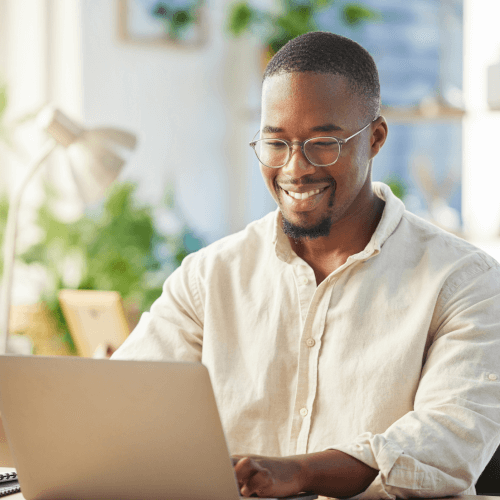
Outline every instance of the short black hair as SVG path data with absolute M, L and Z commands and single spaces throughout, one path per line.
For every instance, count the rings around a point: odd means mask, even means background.
M 378 71 L 371 55 L 362 46 L 350 39 L 333 33 L 321 31 L 317 32 L 310 32 L 292 39 L 275 54 L 265 69 L 263 81 L 272 76 L 288 73 L 299 72 L 308 72 L 327 73 L 344 76 L 348 81 L 352 91 L 361 95 L 367 99 L 368 110 L 372 115 L 372 120 L 379 116 L 381 103 Z

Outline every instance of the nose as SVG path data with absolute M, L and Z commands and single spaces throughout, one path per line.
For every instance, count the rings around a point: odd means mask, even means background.
M 305 156 L 300 145 L 293 144 L 292 148 L 291 155 L 288 163 L 281 169 L 284 173 L 293 178 L 299 178 L 306 175 L 309 175 L 315 171 L 317 167 L 311 164 Z

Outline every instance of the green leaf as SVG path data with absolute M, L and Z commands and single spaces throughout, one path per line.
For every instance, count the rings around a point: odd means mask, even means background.
M 310 8 L 306 6 L 303 6 L 295 10 L 291 11 L 280 17 L 276 21 L 277 26 L 281 27 L 290 38 L 295 38 L 295 37 L 316 29 L 315 23 L 312 17 L 312 12 Z
M 172 20 L 174 26 L 178 27 L 185 27 L 195 20 L 190 10 L 178 10 L 174 12 Z
M 407 193 L 408 189 L 407 184 L 400 177 L 395 175 L 392 175 L 387 178 L 384 181 L 391 189 L 394 195 L 403 200 Z
M 239 2 L 232 5 L 230 9 L 229 17 L 227 25 L 227 30 L 235 36 L 237 37 L 241 35 L 245 30 L 247 30 L 256 16 L 256 11 L 249 6 L 248 2 Z
M 275 30 L 275 35 L 270 38 L 268 43 L 270 50 L 271 55 L 277 52 L 287 43 L 295 37 L 289 33 L 282 29 L 278 30 Z
M 366 7 L 359 3 L 351 3 L 344 5 L 342 12 L 342 18 L 345 23 L 349 25 L 354 27 L 359 25 L 363 22 L 369 20 L 373 21 L 381 19 L 381 15 L 377 12 Z
M 313 2 L 315 9 L 320 10 L 325 9 L 333 5 L 333 4 L 335 0 L 313 0 Z
M 37 244 L 29 248 L 29 249 L 19 256 L 20 259 L 27 264 L 31 264 L 37 262 L 42 262 L 47 260 L 47 248 L 45 244 Z

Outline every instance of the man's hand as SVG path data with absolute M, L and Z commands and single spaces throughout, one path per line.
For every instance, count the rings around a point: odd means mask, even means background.
M 273 458 L 254 455 L 243 456 L 235 455 L 232 459 L 235 472 L 242 496 L 248 497 L 255 494 L 260 497 L 282 497 L 296 494 L 302 491 L 302 470 L 299 462 L 292 457 L 278 458 Z
M 278 458 L 253 455 L 236 455 L 232 457 L 233 465 L 241 494 L 247 497 L 252 495 L 262 497 L 281 497 L 293 495 L 306 491 L 323 496 L 340 498 L 354 496 L 364 491 L 377 476 L 378 471 L 349 455 L 337 450 L 327 450 L 322 452 Z

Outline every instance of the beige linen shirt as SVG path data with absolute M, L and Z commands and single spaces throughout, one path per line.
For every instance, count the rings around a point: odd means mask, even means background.
M 500 265 L 484 252 L 406 211 L 402 202 L 384 184 L 374 183 L 375 193 L 387 202 L 380 222 L 365 250 L 349 258 L 317 287 L 313 269 L 295 254 L 282 230 L 279 209 L 242 230 L 186 257 L 180 267 L 166 280 L 162 294 L 113 358 L 118 359 L 183 360 L 204 362 L 209 371 L 231 453 L 282 456 L 338 449 L 381 471 L 361 498 L 432 497 L 474 492 L 473 485 L 500 442 Z

